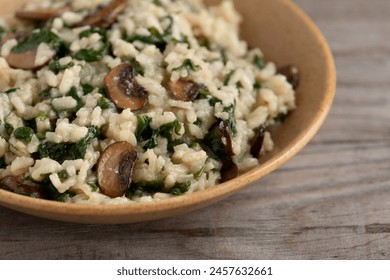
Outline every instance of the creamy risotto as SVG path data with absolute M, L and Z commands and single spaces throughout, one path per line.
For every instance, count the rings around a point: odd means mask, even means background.
M 269 128 L 284 119 L 295 106 L 295 90 L 299 82 L 297 69 L 291 65 L 277 69 L 273 62 L 265 62 L 260 49 L 249 49 L 246 42 L 239 39 L 240 15 L 236 12 L 232 1 L 224 1 L 218 6 L 208 8 L 199 0 L 89 0 L 55 1 L 31 1 L 15 13 L 16 21 L 0 20 L 0 188 L 24 195 L 69 203 L 118 204 L 157 201 L 202 190 L 232 179 L 258 165 L 258 157 L 274 148 Z

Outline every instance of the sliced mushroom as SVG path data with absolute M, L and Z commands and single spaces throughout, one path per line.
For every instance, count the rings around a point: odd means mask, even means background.
M 80 25 L 89 25 L 95 27 L 103 28 L 107 28 L 111 26 L 116 20 L 118 15 L 125 9 L 126 5 L 126 0 L 112 0 L 111 2 L 106 5 L 99 6 L 96 11 L 92 14 L 88 15 L 82 22 Z
M 53 49 L 50 48 L 50 54 L 49 52 L 43 60 L 41 56 L 41 60 L 37 63 L 37 56 L 39 44 L 34 49 L 26 51 L 22 53 L 13 52 L 11 51 L 6 58 L 6 60 L 10 67 L 19 69 L 28 70 L 38 70 L 44 66 L 52 60 L 56 53 Z M 9 34 L 1 41 L 0 46 L 1 46 L 7 41 L 12 39 L 16 39 L 17 41 L 21 41 L 27 38 L 30 34 L 26 32 L 23 31 Z
M 259 130 L 254 139 L 252 143 L 250 152 L 253 157 L 258 158 L 260 157 L 260 155 L 263 145 L 266 129 L 267 128 L 263 125 L 261 126 L 260 126 Z
M 201 91 L 207 89 L 205 85 L 199 84 L 192 81 L 187 81 L 182 79 L 175 82 L 170 81 L 168 82 L 168 86 L 169 90 L 176 99 L 189 102 L 190 101 L 194 101 L 199 95 Z
M 44 21 L 60 16 L 71 9 L 70 6 L 66 6 L 62 7 L 53 9 L 42 9 L 30 10 L 20 9 L 15 12 L 15 17 L 19 18 L 20 19 L 36 21 Z
M 127 192 L 131 185 L 133 169 L 138 156 L 138 154 L 134 146 L 127 142 L 118 142 L 109 146 L 102 154 L 99 159 L 97 166 L 97 179 L 102 192 L 106 195 L 112 198 L 124 196 L 123 195 Z
M 288 82 L 292 85 L 294 90 L 297 89 L 300 83 L 300 79 L 299 70 L 296 66 L 292 65 L 288 65 L 278 69 L 278 73 L 283 75 L 286 76 Z
M 36 198 L 45 198 L 45 197 L 42 191 L 39 187 L 28 185 L 22 182 L 22 180 L 17 177 L 11 176 L 7 176 L 1 179 L 0 180 L 0 189 L 6 190 L 7 191 L 16 193 Z
M 137 74 L 134 67 L 129 64 L 121 64 L 110 71 L 104 80 L 107 91 L 110 98 L 115 104 L 117 108 L 124 109 L 131 109 L 131 111 L 136 111 L 140 109 L 145 106 L 148 100 L 148 91 L 144 88 L 138 84 L 135 78 Z
M 238 166 L 234 163 L 232 159 L 227 159 L 223 161 L 223 163 L 220 173 L 221 171 L 221 182 L 226 182 L 231 180 L 237 177 L 238 175 Z

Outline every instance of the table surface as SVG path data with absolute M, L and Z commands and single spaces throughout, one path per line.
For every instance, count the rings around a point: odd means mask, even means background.
M 0 259 L 219 259 L 390 259 L 390 43 L 390 0 L 295 0 L 313 18 L 328 39 L 335 56 L 338 72 L 338 87 L 334 106 L 324 126 L 312 142 L 297 156 L 282 168 L 227 199 L 211 206 L 186 215 L 160 221 L 128 225 L 81 225 L 50 221 L 22 214 L 0 207 Z

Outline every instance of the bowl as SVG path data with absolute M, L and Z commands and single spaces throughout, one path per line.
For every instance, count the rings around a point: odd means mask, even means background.
M 252 47 L 256 46 L 261 48 L 267 60 L 274 61 L 278 65 L 295 64 L 301 71 L 301 83 L 297 93 L 297 100 L 298 108 L 292 112 L 287 121 L 272 134 L 275 142 L 275 150 L 262 158 L 259 166 L 233 180 L 199 192 L 153 203 L 115 206 L 107 205 L 76 205 L 31 198 L 0 190 L 0 205 L 28 214 L 51 219 L 71 222 L 86 223 L 102 223 L 106 224 L 129 223 L 160 219 L 186 213 L 211 204 L 228 196 L 270 173 L 285 163 L 300 151 L 315 135 L 323 123 L 331 107 L 334 98 L 336 79 L 334 61 L 327 43 L 320 31 L 305 13 L 290 0 L 235 0 L 235 5 L 243 16 L 241 35 Z M 9 15 L 26 0 L 12 0 L 2 4 L 1 14 Z M 218 0 L 208 0 L 207 4 L 217 4 Z

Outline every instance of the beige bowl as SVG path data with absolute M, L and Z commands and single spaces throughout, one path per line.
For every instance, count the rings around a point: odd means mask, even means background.
M 29 214 L 51 219 L 83 223 L 129 223 L 159 219 L 181 214 L 209 205 L 243 188 L 250 183 L 263 177 L 282 165 L 300 151 L 314 136 L 324 121 L 329 111 L 333 101 L 336 81 L 334 61 L 326 41 L 316 26 L 291 0 L 236 0 L 236 6 L 243 16 L 242 37 L 248 41 L 250 46 L 259 46 L 265 54 L 267 60 L 275 61 L 278 65 L 294 64 L 298 66 L 301 72 L 301 84 L 298 90 L 297 99 L 298 107 L 287 120 L 273 135 L 275 142 L 275 150 L 261 159 L 261 163 L 258 167 L 243 175 L 231 181 L 200 192 L 154 203 L 115 206 L 85 205 L 76 205 L 30 198 L 0 190 L 0 204 L 6 207 Z M 1 14 L 9 14 L 25 0 L 7 0 L 2 6 Z M 217 3 L 217 0 L 210 0 L 209 3 Z

